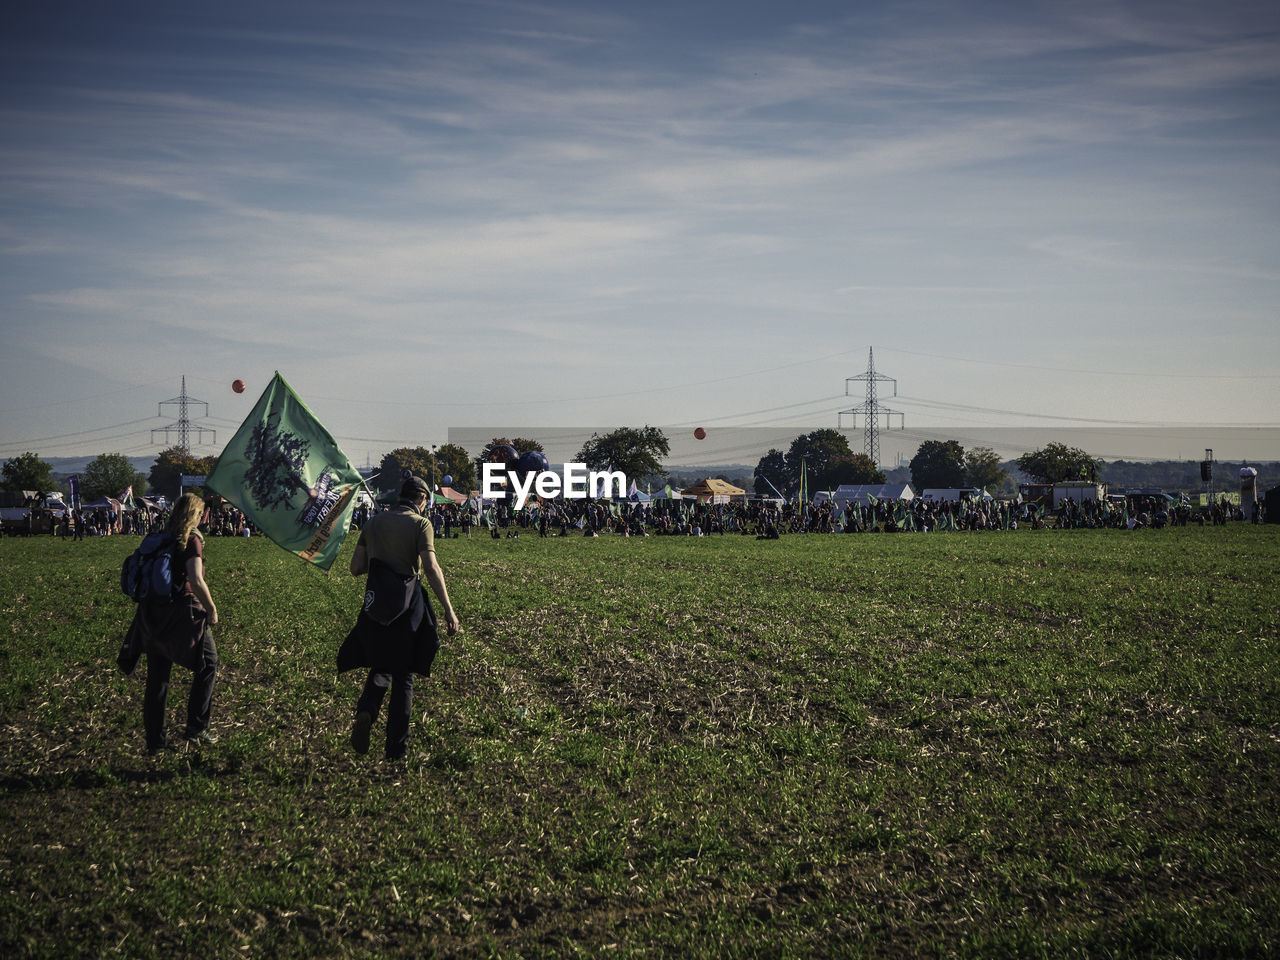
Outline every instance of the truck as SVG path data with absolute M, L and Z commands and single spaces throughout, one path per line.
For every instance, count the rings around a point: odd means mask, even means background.
M 1101 500 L 1106 497 L 1106 484 L 1089 481 L 1062 481 L 1055 483 L 1023 483 L 1018 486 L 1019 494 L 1024 502 L 1036 503 L 1048 510 L 1057 510 L 1068 498 L 1078 503 Z

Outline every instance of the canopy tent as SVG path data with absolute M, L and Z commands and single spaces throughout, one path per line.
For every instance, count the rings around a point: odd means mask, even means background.
M 468 497 L 449 486 L 441 486 L 437 492 L 437 502 L 446 502 L 439 499 L 441 496 L 448 502 L 459 504 L 466 503 Z
M 699 502 L 726 502 L 728 498 L 737 496 L 745 497 L 746 491 L 727 482 L 716 478 L 707 478 L 694 485 L 681 491 L 684 496 L 696 497 Z

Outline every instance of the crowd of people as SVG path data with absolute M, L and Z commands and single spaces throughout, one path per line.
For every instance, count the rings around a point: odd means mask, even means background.
M 1130 529 L 1225 524 L 1230 520 L 1265 522 L 1263 501 L 1247 516 L 1240 506 L 1223 499 L 1206 508 L 1193 507 L 1189 500 L 1171 501 L 1164 497 L 1144 496 L 1114 500 L 1064 500 L 1052 511 L 1035 502 L 971 498 L 952 500 L 874 500 L 841 504 L 828 500 L 803 505 L 772 500 L 720 503 L 662 500 L 644 503 L 590 499 L 535 501 L 518 511 L 502 501 L 437 504 L 427 510 L 437 538 L 460 536 L 516 537 L 523 533 L 541 536 L 659 536 L 752 535 L 769 540 L 785 534 L 825 533 L 973 531 L 1009 531 L 1021 529 Z M 32 536 L 36 529 L 69 539 L 126 534 L 143 536 L 168 524 L 169 510 L 142 509 L 118 512 L 110 507 L 50 512 L 49 522 L 33 525 L 28 514 L 24 528 L 9 531 Z M 225 502 L 206 511 L 199 528 L 208 537 L 249 537 L 259 533 L 252 522 L 236 507 Z M 353 512 L 352 529 L 359 530 L 385 508 L 364 502 Z
M 603 533 L 624 536 L 696 536 L 738 534 L 773 540 L 783 534 L 828 533 L 972 531 L 1011 531 L 1020 529 L 1133 529 L 1225 523 L 1229 519 L 1246 519 L 1240 508 L 1224 500 L 1203 511 L 1193 507 L 1186 499 L 1174 503 L 1163 497 L 1133 497 L 1120 500 L 1065 500 L 1053 511 L 1036 502 L 987 499 L 876 501 L 840 503 L 831 500 L 803 505 L 769 500 L 721 503 L 663 500 L 648 502 L 562 499 L 533 503 L 518 512 L 505 502 L 481 506 L 473 502 L 434 505 L 429 511 L 436 537 L 485 535 L 497 538 L 534 534 L 542 537 L 578 535 L 592 537 Z
M 30 536 L 46 534 L 51 536 L 77 540 L 94 537 L 128 534 L 140 536 L 165 528 L 172 516 L 169 509 L 142 508 L 118 511 L 111 507 L 73 508 L 61 510 L 32 508 L 26 512 L 19 527 L 9 529 L 10 535 Z M 206 508 L 200 524 L 201 532 L 207 536 L 250 536 L 257 532 L 254 526 L 241 511 L 224 502 L 218 509 Z

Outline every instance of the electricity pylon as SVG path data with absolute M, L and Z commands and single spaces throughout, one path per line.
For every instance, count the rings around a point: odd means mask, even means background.
M 864 452 L 870 459 L 874 465 L 879 466 L 879 438 L 878 434 L 880 418 L 884 416 L 886 429 L 891 429 L 891 421 L 894 416 L 899 418 L 900 428 L 904 428 L 905 422 L 904 414 L 881 405 L 877 393 L 877 383 L 893 383 L 892 396 L 896 396 L 896 379 L 877 374 L 874 367 L 873 348 L 869 348 L 868 370 L 857 377 L 846 378 L 846 396 L 851 395 L 849 384 L 855 382 L 865 382 L 866 399 L 861 405 L 848 410 L 840 411 L 838 415 L 838 425 L 843 427 L 842 417 L 846 415 L 854 416 L 856 425 L 856 417 L 862 416 L 864 420 Z
M 176 431 L 178 435 L 178 445 L 182 450 L 190 452 L 190 436 L 194 431 L 198 443 L 203 443 L 203 433 L 211 433 L 211 442 L 216 444 L 216 432 L 212 429 L 192 424 L 188 414 L 188 406 L 201 404 L 204 408 L 204 416 L 208 416 L 208 403 L 186 395 L 184 374 L 181 383 L 181 392 L 178 397 L 162 402 L 158 405 L 158 416 L 163 416 L 163 407 L 167 405 L 178 405 L 178 418 L 176 422 L 160 428 L 156 428 L 151 431 L 152 443 L 156 443 L 156 433 L 164 433 L 164 442 L 168 445 L 170 433 Z

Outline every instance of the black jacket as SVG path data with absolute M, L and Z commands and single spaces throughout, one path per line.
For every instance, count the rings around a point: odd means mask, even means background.
M 428 676 L 439 645 L 434 612 L 417 575 L 399 575 L 381 560 L 370 560 L 363 607 L 354 626 L 338 650 L 337 667 L 339 674 L 357 667 L 392 673 L 408 671 Z
M 195 670 L 203 655 L 202 639 L 207 626 L 207 611 L 193 595 L 184 593 L 176 596 L 171 603 L 140 601 L 117 658 L 118 667 L 127 675 L 132 674 L 142 653 L 174 662 L 188 669 Z

